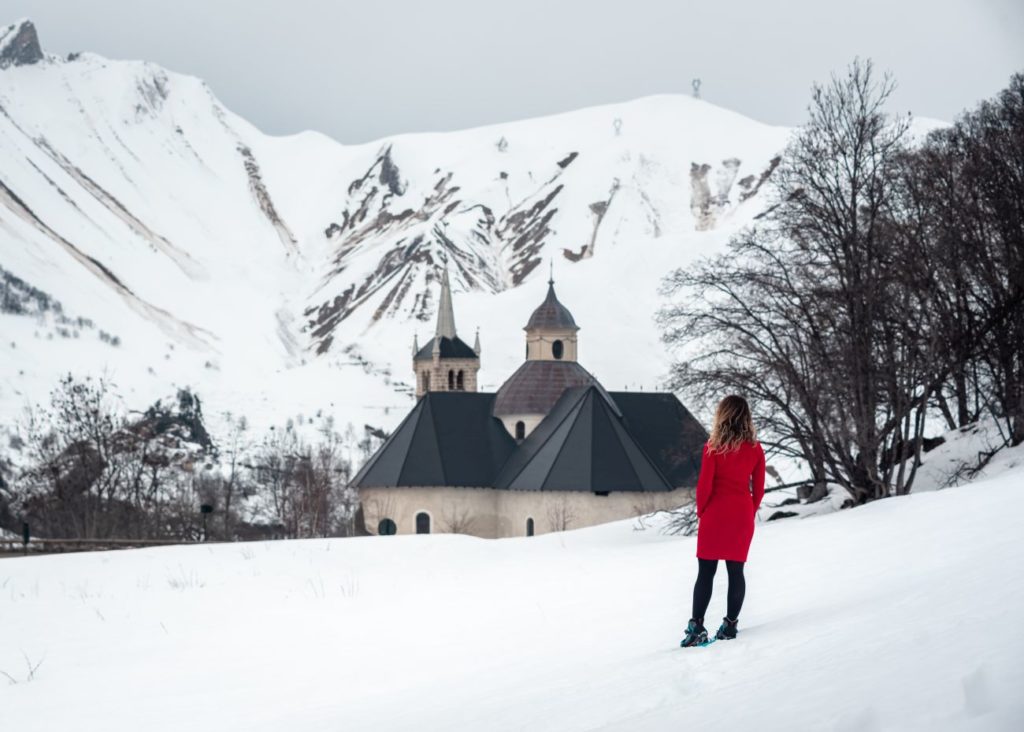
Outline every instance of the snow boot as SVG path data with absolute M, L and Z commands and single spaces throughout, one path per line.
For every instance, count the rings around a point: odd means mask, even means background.
M 738 618 L 731 620 L 729 618 L 725 617 L 716 634 L 716 639 L 735 639 L 738 632 L 737 626 Z
M 684 638 L 679 645 L 682 647 L 688 647 L 706 645 L 709 641 L 708 634 L 706 629 L 703 624 L 703 618 L 697 619 L 690 619 L 686 631 Z

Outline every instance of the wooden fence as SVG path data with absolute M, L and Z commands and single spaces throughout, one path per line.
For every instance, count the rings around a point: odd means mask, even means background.
M 0 556 L 23 555 L 32 555 L 89 551 L 99 551 L 156 546 L 200 544 L 205 542 L 152 539 L 32 539 L 26 544 L 20 539 L 0 539 Z

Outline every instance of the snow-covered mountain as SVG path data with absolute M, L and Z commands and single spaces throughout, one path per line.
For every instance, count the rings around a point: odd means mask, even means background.
M 764 209 L 764 190 L 789 131 L 770 127 L 690 97 L 661 96 L 549 117 L 450 133 L 405 135 L 365 145 L 345 146 L 313 131 L 285 137 L 267 136 L 223 106 L 203 81 L 139 61 L 113 61 L 86 52 L 59 57 L 44 53 L 30 20 L 0 30 L 0 388 L 0 412 L 5 416 L 46 395 L 61 371 L 107 372 L 134 406 L 167 393 L 169 386 L 191 386 L 204 398 L 207 415 L 241 411 L 260 424 L 321 412 L 343 422 L 391 427 L 411 403 L 410 350 L 413 334 L 431 335 L 440 272 L 447 263 L 453 284 L 457 325 L 465 337 L 479 327 L 483 348 L 481 388 L 496 388 L 522 359 L 522 325 L 543 294 L 551 259 L 560 297 L 581 324 L 581 362 L 610 387 L 653 388 L 665 372 L 668 358 L 651 317 L 658 306 L 657 284 L 667 270 L 720 247 L 730 233 Z

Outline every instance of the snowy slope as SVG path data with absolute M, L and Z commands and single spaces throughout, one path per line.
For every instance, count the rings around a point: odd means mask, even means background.
M 491 541 L 451 535 L 382 537 L 169 548 L 0 560 L 0 669 L 19 683 L 0 687 L 6 727 L 27 730 L 296 730 L 378 729 L 477 730 L 676 730 L 680 729 L 1013 730 L 1024 728 L 1024 627 L 1024 585 L 1019 498 L 1024 472 L 1020 466 L 999 476 L 957 488 L 892 499 L 820 518 L 758 525 L 748 567 L 748 592 L 739 639 L 700 649 L 678 649 L 695 573 L 694 540 L 634 531 L 630 522 L 532 538 Z M 724 610 L 725 573 L 720 571 L 709 622 Z M 43 663 L 29 682 L 26 663 Z
M 138 61 L 113 61 L 88 53 L 59 58 L 41 52 L 32 24 L 22 21 L 4 29 L 5 48 L 18 49 L 0 71 L 0 269 L 61 303 L 65 318 L 88 320 L 70 328 L 51 313 L 30 317 L 0 312 L 0 414 L 45 396 L 62 370 L 111 374 L 133 407 L 167 393 L 170 386 L 192 385 L 205 400 L 207 414 L 246 412 L 256 427 L 323 409 L 342 423 L 393 425 L 410 406 L 409 350 L 414 332 L 430 336 L 440 272 L 446 262 L 451 269 L 458 327 L 466 339 L 481 328 L 484 388 L 495 388 L 522 359 L 522 324 L 543 296 L 548 260 L 553 260 L 560 295 L 581 325 L 581 361 L 610 387 L 654 387 L 665 371 L 667 359 L 652 322 L 658 281 L 668 269 L 721 246 L 730 233 L 764 208 L 764 184 L 789 133 L 688 97 L 665 96 L 467 131 L 401 136 L 365 145 L 343 146 L 316 132 L 270 138 L 225 108 L 202 81 Z

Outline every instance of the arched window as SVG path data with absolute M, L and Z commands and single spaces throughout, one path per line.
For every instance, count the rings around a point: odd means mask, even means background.
M 527 343 L 526 346 L 525 358 L 529 359 L 529 343 Z
M 428 371 L 423 371 L 421 375 L 422 387 L 422 392 L 428 392 L 430 389 L 430 375 Z
M 384 518 L 379 522 L 378 529 L 378 534 L 382 536 L 391 535 L 395 535 L 397 532 L 397 527 L 395 522 L 389 518 Z
M 563 356 L 563 342 L 560 340 L 555 340 L 552 344 L 552 353 L 554 358 L 560 360 Z
M 454 390 L 455 384 L 455 378 L 454 371 L 449 370 L 448 375 L 448 390 L 450 391 Z
M 534 536 L 534 519 L 530 516 L 526 521 L 526 536 L 529 537 Z
M 415 516 L 416 530 L 416 534 L 430 534 L 430 516 L 425 512 L 420 512 Z
M 456 381 L 456 389 L 460 391 L 464 390 L 464 370 L 459 370 L 457 374 Z
M 525 423 L 521 420 L 516 422 L 515 427 L 515 440 L 523 440 L 525 437 Z

